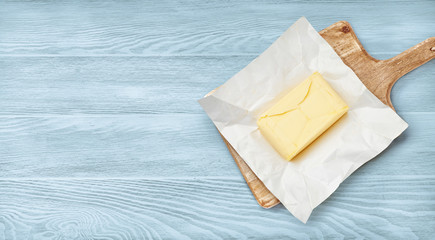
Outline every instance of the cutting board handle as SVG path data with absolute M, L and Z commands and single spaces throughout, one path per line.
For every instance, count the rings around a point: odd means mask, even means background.
M 392 87 L 398 79 L 414 69 L 435 58 L 435 37 L 431 37 L 409 49 L 396 56 L 386 60 L 381 60 L 377 63 L 380 65 L 380 69 L 382 69 L 386 72 L 384 74 L 388 76 L 384 78 L 384 83 L 382 84 L 387 91 L 386 94 L 386 100 L 388 105 L 393 106 L 391 102 L 390 96 Z
M 334 49 L 342 59 L 344 63 L 351 67 L 352 69 L 369 90 L 385 104 L 389 105 L 393 110 L 394 108 L 390 98 L 391 89 L 396 81 L 405 74 L 417 68 L 435 57 L 435 37 L 431 37 L 398 55 L 392 58 L 385 60 L 378 60 L 369 55 L 358 39 L 350 24 L 346 21 L 340 21 L 319 32 L 322 36 Z
M 409 72 L 429 61 L 435 58 L 435 37 L 431 37 L 409 49 L 396 56 L 386 60 L 381 60 L 382 64 L 385 64 L 391 66 L 388 70 L 397 77 L 397 79 Z

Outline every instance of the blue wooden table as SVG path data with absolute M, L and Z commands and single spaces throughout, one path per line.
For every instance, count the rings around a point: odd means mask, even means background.
M 280 205 L 266 211 L 257 204 L 215 128 L 196 101 L 206 93 L 226 81 L 263 51 L 296 20 L 304 14 L 318 31 L 341 19 L 349 21 L 369 53 L 380 59 L 389 58 L 426 39 L 435 35 L 435 6 L 432 0 L 374 1 L 239 1 L 235 2 L 219 1 L 44 1 L 0 1 L 0 239 L 258 239 L 307 238 L 435 239 L 435 60 L 401 78 L 392 91 L 392 99 L 397 111 L 409 124 L 409 128 L 382 154 L 363 166 L 344 182 L 335 193 L 316 209 L 305 226 Z

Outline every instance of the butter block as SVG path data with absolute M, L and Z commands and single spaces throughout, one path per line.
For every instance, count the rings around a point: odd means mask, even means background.
M 289 161 L 291 160 L 317 138 L 347 112 L 348 106 L 323 78 L 320 73 L 315 72 L 292 90 L 269 109 L 261 115 L 257 122 L 259 128 L 261 133 L 282 157 Z

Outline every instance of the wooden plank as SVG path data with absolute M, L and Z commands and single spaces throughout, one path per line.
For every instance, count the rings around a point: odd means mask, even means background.
M 8 194 L 0 194 L 0 239 L 178 239 L 281 239 L 285 238 L 306 239 L 336 238 L 403 239 L 434 239 L 433 230 L 435 226 L 435 193 L 433 189 L 435 179 L 434 175 L 400 175 L 396 176 L 387 175 L 370 178 L 351 176 L 326 202 L 314 210 L 309 222 L 305 225 L 296 219 L 281 205 L 269 210 L 262 209 L 256 202 L 243 180 L 230 178 L 184 179 L 114 179 L 88 180 L 84 179 L 28 180 L 0 180 L 0 192 Z
M 92 116 L 86 115 L 66 116 L 0 117 L 0 177 L 6 178 L 65 177 L 168 177 L 232 176 L 242 178 L 237 167 L 212 123 L 204 114 L 162 114 L 160 115 L 112 115 Z M 381 156 L 363 166 L 357 173 L 366 176 L 390 174 L 433 174 L 435 168 L 433 138 L 435 131 L 435 113 L 406 113 L 401 114 L 410 126 Z
M 223 83 L 254 59 L 254 56 L 219 56 L 217 57 L 62 57 L 0 57 L 0 70 L 2 74 L 0 84 L 0 115 L 61 114 L 109 114 L 204 113 L 196 101 L 206 93 Z M 435 103 L 435 96 L 429 89 L 435 89 L 435 82 L 432 78 L 435 74 L 435 61 L 432 61 L 406 75 L 397 82 L 392 93 L 392 100 L 398 112 L 418 112 L 435 111 Z
M 205 115 L 199 114 L 167 114 L 165 115 L 121 115 L 87 116 L 83 115 L 71 116 L 21 117 L 1 118 L 0 131 L 0 177 L 107 177 L 180 176 L 201 176 L 240 175 L 235 164 L 213 125 Z
M 387 53 L 391 57 L 435 34 L 433 6 L 432 0 L 418 1 L 369 1 L 308 1 L 256 1 L 254 5 L 251 1 L 176 1 L 92 1 L 81 0 L 73 2 L 65 1 L 2 1 L 0 11 L 0 54 L 49 54 L 72 55 L 128 54 L 149 55 L 221 55 L 258 54 L 264 50 L 301 15 L 305 15 L 316 29 L 320 30 L 339 20 L 346 20 L 351 23 L 368 52 L 379 58 L 378 53 Z

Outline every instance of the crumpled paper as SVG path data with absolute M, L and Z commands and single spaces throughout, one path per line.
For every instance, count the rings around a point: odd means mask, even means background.
M 391 109 L 374 96 L 364 85 L 350 68 L 346 66 L 332 48 L 318 33 L 303 16 L 278 38 L 269 48 L 233 77 L 211 94 L 199 100 L 200 104 L 222 134 L 266 186 L 296 218 L 306 223 L 313 209 L 330 196 L 346 178 L 358 168 L 381 152 L 409 126 Z M 349 106 L 349 111 L 335 124 L 290 162 L 283 159 L 261 134 L 256 123 L 261 114 L 302 81 L 317 70 Z

